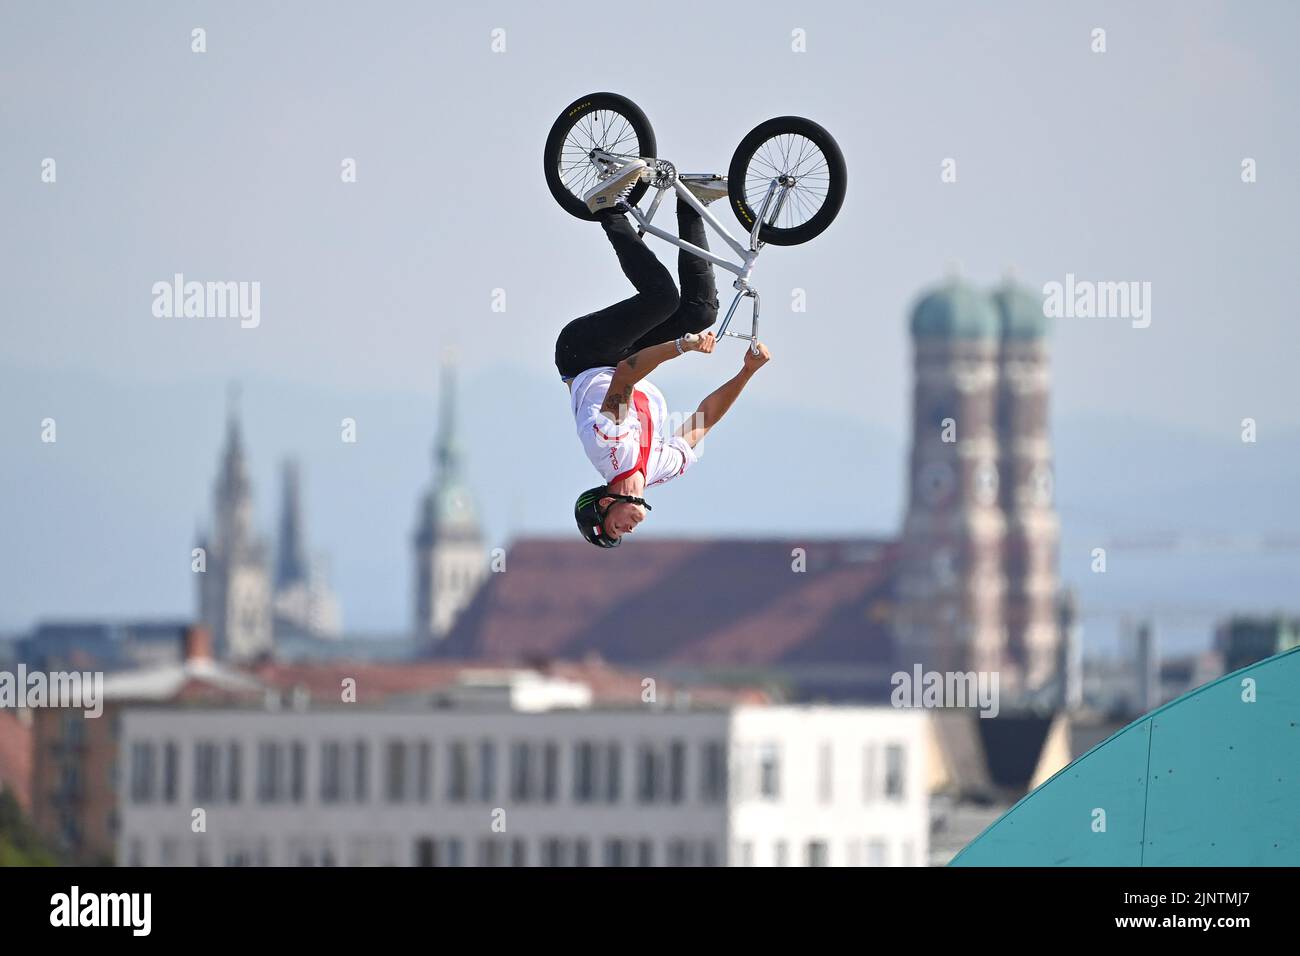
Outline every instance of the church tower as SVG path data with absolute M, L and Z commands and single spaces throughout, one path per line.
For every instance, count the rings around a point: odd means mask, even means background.
M 284 462 L 282 470 L 282 488 L 273 608 L 273 637 L 277 643 L 295 637 L 330 639 L 340 637 L 340 614 L 338 600 L 329 586 L 321 556 L 308 557 L 302 514 L 302 491 L 300 471 L 297 461 L 291 459 Z
M 206 554 L 206 569 L 198 579 L 200 619 L 212 634 L 216 655 L 221 659 L 248 660 L 272 649 L 270 584 L 265 545 L 254 533 L 252 499 L 239 424 L 232 397 L 227 421 L 226 440 L 214 493 L 214 523 L 210 539 L 199 541 Z
M 464 481 L 462 454 L 456 433 L 454 368 L 447 362 L 444 366 L 439 431 L 435 451 L 436 474 L 433 485 L 421 500 L 414 539 L 415 561 L 415 635 L 420 642 L 436 642 L 447 635 L 460 612 L 474 595 L 487 572 L 485 546 L 471 495 Z
M 895 585 L 894 629 L 899 667 L 942 671 L 1001 670 L 1005 637 L 1002 553 L 1005 523 L 999 503 L 997 413 L 999 337 L 999 320 L 988 295 L 955 277 L 919 300 L 911 319 L 915 367 L 912 444 L 909 466 L 908 500 Z
M 1040 295 L 1007 281 L 993 296 L 999 319 L 1000 348 L 997 428 L 999 440 L 1000 501 L 1007 520 L 1004 561 L 1007 583 L 1004 606 L 1008 659 L 1023 676 L 1023 690 L 1029 693 L 1053 690 L 1057 696 L 1062 634 L 1058 617 L 1059 584 L 1057 570 L 1060 529 L 1054 506 L 1052 460 L 1048 421 L 1050 377 L 1046 342 L 1047 324 Z
M 282 469 L 282 489 L 275 585 L 277 591 L 284 591 L 307 581 L 308 567 L 303 535 L 301 509 L 301 485 L 298 463 L 291 459 L 284 461 Z

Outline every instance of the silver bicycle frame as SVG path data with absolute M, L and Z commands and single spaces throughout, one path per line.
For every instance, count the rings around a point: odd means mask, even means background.
M 671 185 L 679 198 L 698 212 L 703 220 L 720 236 L 742 261 L 737 263 L 712 253 L 652 224 L 652 220 L 669 186 L 659 186 L 647 214 L 638 207 L 630 207 L 629 211 L 639 224 L 642 230 L 736 275 L 733 285 L 736 294 L 715 334 L 717 338 L 732 337 L 747 340 L 752 353 L 758 353 L 759 292 L 749 283 L 753 265 L 764 244 L 758 238 L 762 224 L 768 221 L 769 208 L 773 222 L 783 206 L 790 187 L 776 179 L 772 180 L 750 233 L 748 245 L 742 245 L 702 203 L 674 176 Z M 729 331 L 731 323 L 740 301 L 745 296 L 753 300 L 750 334 Z M 597 150 L 593 158 L 597 161 L 621 158 Z

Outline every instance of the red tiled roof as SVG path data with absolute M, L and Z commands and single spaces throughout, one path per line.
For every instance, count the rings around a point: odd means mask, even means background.
M 655 539 L 633 540 L 616 550 L 598 550 L 577 539 L 520 539 L 509 549 L 505 572 L 491 574 L 438 651 L 444 656 L 491 661 L 563 658 L 580 659 L 593 652 L 614 663 L 664 662 L 679 665 L 877 664 L 892 661 L 893 648 L 888 621 L 891 571 L 896 551 L 893 542 L 874 540 L 801 541 L 794 539 L 687 540 Z M 795 548 L 805 549 L 806 571 L 792 570 Z
M 11 790 L 24 811 L 30 811 L 31 805 L 30 801 L 33 751 L 31 726 L 12 713 L 0 709 L 0 790 Z

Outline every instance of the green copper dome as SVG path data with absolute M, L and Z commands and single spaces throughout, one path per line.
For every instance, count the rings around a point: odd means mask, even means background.
M 998 316 L 987 295 L 979 289 L 959 279 L 953 279 L 926 294 L 917 304 L 912 314 L 911 331 L 914 338 L 996 339 L 999 334 Z
M 1002 339 L 1030 340 L 1044 337 L 1048 330 L 1048 321 L 1045 315 L 1042 296 L 1025 286 L 1006 282 L 994 293 L 993 300 L 999 316 Z

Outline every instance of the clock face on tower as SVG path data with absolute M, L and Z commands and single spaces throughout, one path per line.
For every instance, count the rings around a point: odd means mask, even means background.
M 923 466 L 918 473 L 918 486 L 917 491 L 921 501 L 932 506 L 944 505 L 950 502 L 956 489 L 956 472 L 948 462 L 932 462 Z

